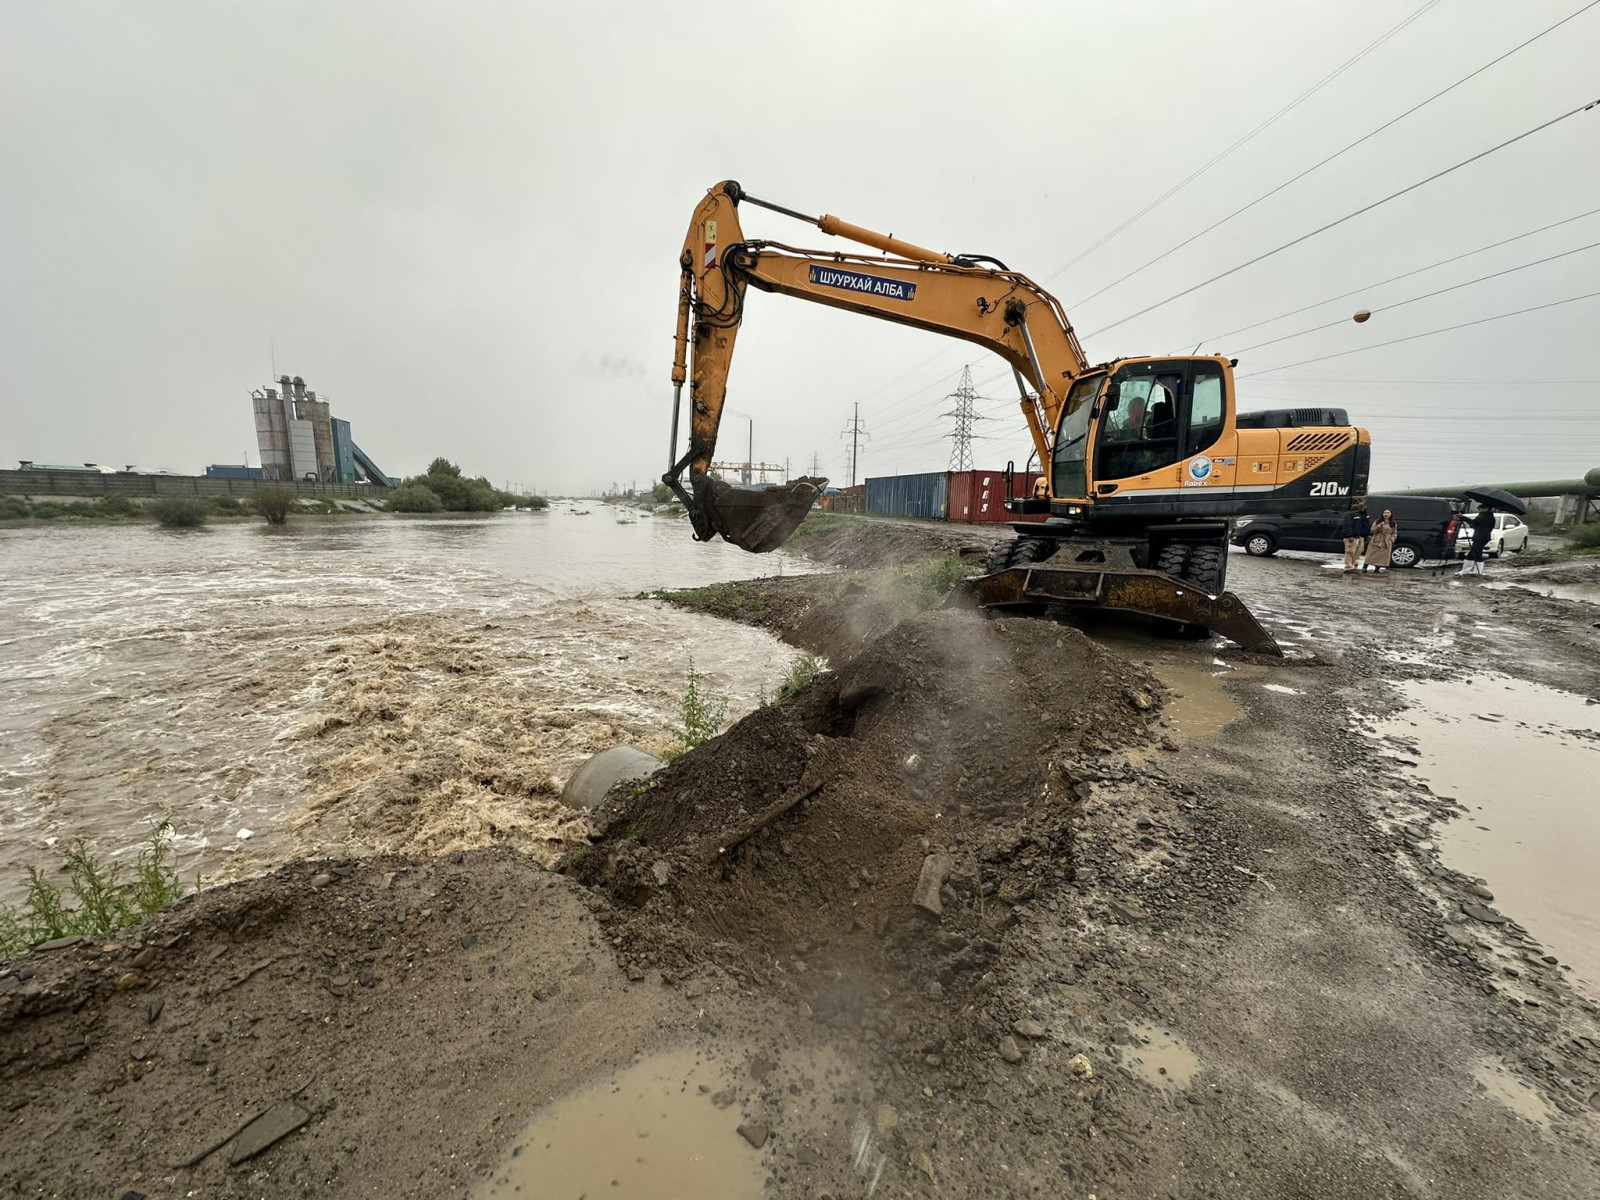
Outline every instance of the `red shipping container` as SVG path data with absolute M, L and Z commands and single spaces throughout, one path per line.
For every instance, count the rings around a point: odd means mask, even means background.
M 1045 513 L 1023 516 L 1006 512 L 1005 472 L 1001 471 L 979 471 L 949 472 L 947 520 L 958 523 L 1003 523 L 1013 521 L 1041 521 L 1047 518 Z M 1013 497 L 1031 497 L 1035 483 L 1043 477 L 1039 472 L 1016 472 L 1012 479 Z

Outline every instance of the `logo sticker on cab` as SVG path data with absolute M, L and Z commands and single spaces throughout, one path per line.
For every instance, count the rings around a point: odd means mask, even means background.
M 1207 456 L 1198 456 L 1188 464 L 1188 473 L 1193 480 L 1200 482 L 1206 481 L 1211 477 L 1213 469 L 1213 462 Z

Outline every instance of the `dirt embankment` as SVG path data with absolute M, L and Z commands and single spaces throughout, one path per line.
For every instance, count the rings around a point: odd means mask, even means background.
M 1070 871 L 1078 764 L 1148 737 L 1161 690 L 1152 678 L 1093 645 L 1084 635 L 1034 620 L 988 620 L 967 611 L 934 611 L 900 624 L 792 702 L 760 711 L 699 752 L 669 766 L 647 790 L 616 790 L 597 820 L 603 831 L 596 844 L 569 857 L 567 868 L 617 901 L 609 915 L 625 953 L 642 966 L 680 970 L 690 963 L 727 961 L 800 997 L 822 1021 L 870 1022 L 878 1031 L 943 1055 L 958 1031 L 931 1032 L 919 1001 L 903 1021 L 887 998 L 947 990 L 958 1008 L 980 1000 L 983 973 L 1014 921 L 1012 907 Z M 1034 701 L 1054 688 L 1074 696 L 1074 706 L 1057 712 Z M 937 873 L 926 908 L 912 904 L 923 873 Z

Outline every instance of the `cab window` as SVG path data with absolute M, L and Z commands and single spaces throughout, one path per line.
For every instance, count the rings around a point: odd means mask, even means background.
M 1214 369 L 1199 369 L 1194 376 L 1187 443 L 1185 449 L 1186 456 L 1202 453 L 1221 436 L 1224 424 L 1223 403 L 1223 383 L 1221 373 Z
M 1102 420 L 1098 442 L 1098 477 L 1106 479 L 1124 478 L 1145 473 L 1176 462 L 1179 457 L 1178 421 L 1185 379 L 1180 364 L 1136 364 L 1119 373 L 1118 401 L 1114 409 L 1109 406 Z

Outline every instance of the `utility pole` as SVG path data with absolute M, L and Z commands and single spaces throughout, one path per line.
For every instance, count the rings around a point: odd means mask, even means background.
M 813 456 L 813 460 L 811 472 L 812 477 L 817 477 L 820 475 L 819 460 L 819 456 L 818 452 L 814 451 Z
M 747 485 L 751 484 L 753 480 L 753 417 L 748 421 L 748 434 L 747 457 L 743 473 L 743 483 Z
M 954 402 L 954 409 L 939 415 L 955 418 L 955 426 L 951 436 L 953 442 L 949 466 L 951 471 L 964 471 L 973 469 L 971 445 L 973 440 L 973 422 L 986 418 L 975 412 L 974 405 L 978 397 L 972 382 L 969 366 L 964 366 L 958 388 L 946 398 Z
M 863 436 L 871 437 L 863 428 L 859 414 L 859 403 L 854 404 L 854 415 L 840 436 L 850 438 L 849 470 L 851 487 L 856 486 L 859 461 L 859 440 Z

